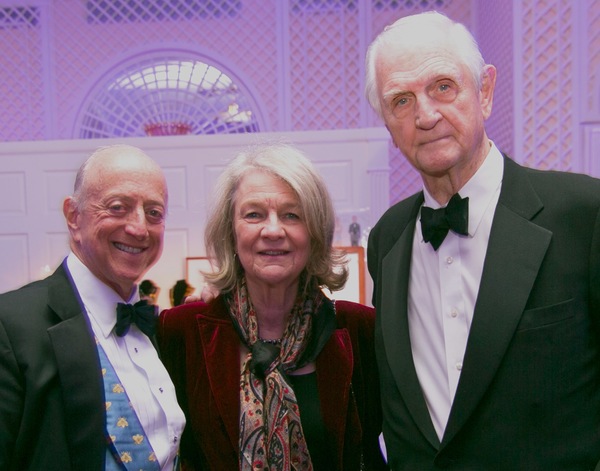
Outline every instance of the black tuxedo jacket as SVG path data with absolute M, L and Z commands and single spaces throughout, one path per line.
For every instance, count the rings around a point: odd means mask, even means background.
M 105 470 L 105 433 L 104 394 L 97 351 L 89 325 L 65 270 L 62 266 L 45 280 L 33 283 L 15 291 L 0 295 L 0 470 L 76 471 Z
M 421 192 L 391 207 L 370 232 L 367 265 L 375 283 L 373 301 L 377 311 L 376 350 L 380 374 L 384 421 L 383 429 L 390 463 L 393 470 L 534 470 L 573 471 L 593 469 L 600 456 L 600 182 L 584 175 L 526 169 L 505 157 L 502 187 L 494 217 L 479 290 L 459 383 L 444 436 L 440 442 L 435 432 L 418 380 L 412 357 L 407 318 L 407 293 L 413 235 L 423 197 Z

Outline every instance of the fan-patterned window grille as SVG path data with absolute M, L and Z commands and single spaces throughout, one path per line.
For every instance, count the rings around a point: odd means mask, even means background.
M 127 66 L 121 71 L 113 74 L 96 86 L 77 121 L 78 138 L 100 138 L 154 135 L 210 134 L 244 133 L 260 131 L 251 98 L 221 69 L 200 60 L 166 58 L 160 59 L 150 57 Z

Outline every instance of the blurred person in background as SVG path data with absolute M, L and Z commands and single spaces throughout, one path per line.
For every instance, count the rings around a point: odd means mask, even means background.
M 146 279 L 141 282 L 139 286 L 140 300 L 145 300 L 149 304 L 156 305 L 160 291 L 160 289 L 152 280 Z

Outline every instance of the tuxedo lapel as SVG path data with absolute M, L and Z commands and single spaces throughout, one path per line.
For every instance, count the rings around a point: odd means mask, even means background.
M 104 444 L 104 426 L 105 420 L 102 382 L 97 350 L 88 324 L 77 297 L 64 269 L 60 267 L 49 281 L 49 307 L 62 321 L 49 328 L 48 332 L 56 360 L 65 410 L 65 417 L 67 436 L 72 452 L 73 469 L 84 469 L 92 463 L 103 463 L 105 451 Z
M 480 285 L 460 379 L 443 440 L 442 446 L 450 441 L 471 415 L 493 379 L 519 322 L 552 236 L 549 231 L 531 222 L 532 217 L 544 208 L 526 176 L 514 162 L 505 159 L 505 170 L 499 202 L 494 217 Z
M 386 314 L 378 316 L 381 328 L 384 348 L 386 353 L 385 357 L 390 359 L 389 366 L 396 384 L 413 419 L 425 437 L 436 449 L 440 444 L 432 422 L 429 413 L 419 382 L 413 360 L 409 333 L 407 305 L 411 253 L 417 214 L 422 201 L 420 197 L 413 208 L 413 214 L 397 241 L 382 261 L 381 288 L 382 292 L 381 305 L 377 311 Z

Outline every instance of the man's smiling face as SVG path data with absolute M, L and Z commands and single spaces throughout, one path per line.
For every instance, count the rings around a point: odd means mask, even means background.
M 159 167 L 143 155 L 121 153 L 106 157 L 94 163 L 88 168 L 80 201 L 67 200 L 65 210 L 72 238 L 71 249 L 96 277 L 119 293 L 123 299 L 128 299 L 135 284 L 158 259 L 162 252 L 167 200 L 167 190 L 165 181 Z

